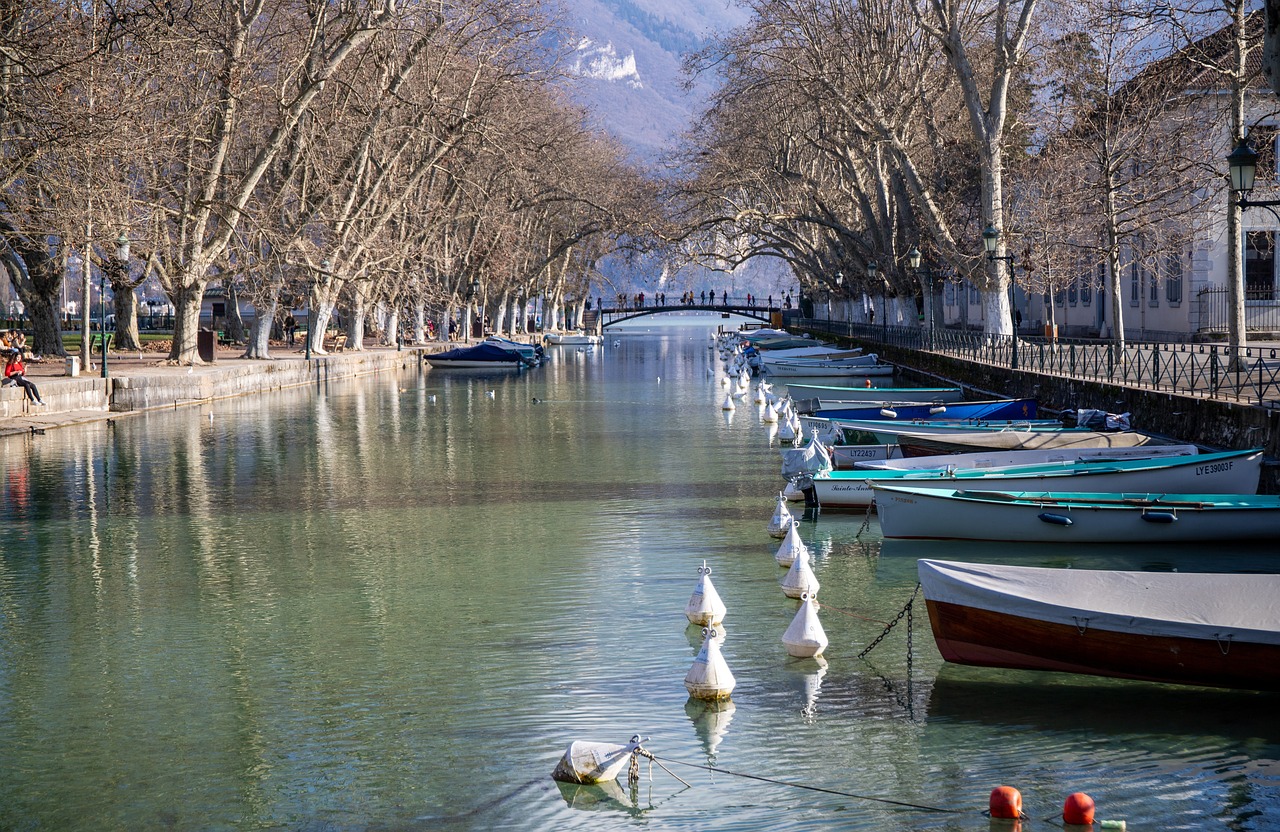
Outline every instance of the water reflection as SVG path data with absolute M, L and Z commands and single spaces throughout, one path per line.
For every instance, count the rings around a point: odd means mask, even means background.
M 685 703 L 685 712 L 692 724 L 708 763 L 714 764 L 717 750 L 724 738 L 737 707 L 731 700 L 709 701 L 690 698 Z

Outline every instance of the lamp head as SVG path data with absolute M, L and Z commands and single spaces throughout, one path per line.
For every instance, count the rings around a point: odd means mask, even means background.
M 914 247 L 908 254 L 908 262 L 911 269 L 918 269 L 921 263 L 922 255 L 918 248 Z
M 1241 193 L 1247 193 L 1253 191 L 1258 158 L 1258 154 L 1251 148 L 1247 139 L 1242 139 L 1227 157 L 1230 176 L 1231 190 Z
M 835 285 L 838 287 L 842 286 L 844 279 L 843 272 L 837 272 L 835 276 Z
M 866 269 L 868 277 L 873 280 L 877 277 L 878 267 L 874 260 L 867 263 Z
M 995 254 L 1000 236 L 999 230 L 995 228 L 993 224 L 989 224 L 982 233 L 984 249 L 989 256 Z
M 130 240 L 126 232 L 121 232 L 116 241 L 116 251 L 117 259 L 124 261 L 128 261 L 130 250 Z

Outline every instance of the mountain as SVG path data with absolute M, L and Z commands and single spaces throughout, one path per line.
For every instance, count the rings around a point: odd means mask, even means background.
M 727 0 L 561 0 L 568 25 L 578 34 L 577 49 L 570 63 L 577 80 L 576 95 L 596 116 L 599 124 L 631 149 L 640 162 L 652 163 L 679 138 L 703 103 L 705 85 L 686 92 L 681 67 L 684 56 L 701 48 L 709 39 L 747 22 L 748 12 Z
M 712 39 L 748 22 L 750 13 L 730 0 L 560 0 L 568 24 L 578 36 L 570 67 L 576 78 L 575 97 L 594 114 L 597 124 L 622 142 L 641 165 L 655 167 L 665 152 L 672 149 L 706 102 L 709 80 L 702 80 L 686 90 L 682 64 L 686 56 L 704 47 Z M 657 256 L 626 265 L 614 257 L 599 265 L 609 284 L 600 294 L 664 291 L 670 296 L 688 289 L 779 297 L 797 288 L 789 269 L 780 260 L 758 259 L 727 273 L 690 265 L 672 271 Z

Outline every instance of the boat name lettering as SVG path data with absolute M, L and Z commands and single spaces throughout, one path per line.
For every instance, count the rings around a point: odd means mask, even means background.
M 1233 466 L 1233 461 L 1224 461 L 1196 467 L 1195 472 L 1196 476 L 1211 474 L 1231 470 Z
M 857 483 L 853 484 L 833 485 L 831 491 L 836 492 L 861 491 L 866 491 L 870 488 L 864 483 Z

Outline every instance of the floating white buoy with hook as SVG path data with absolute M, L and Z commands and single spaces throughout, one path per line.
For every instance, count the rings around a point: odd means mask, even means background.
M 787 507 L 785 496 L 780 492 L 777 497 L 777 503 L 775 511 L 768 524 L 767 529 L 770 536 L 780 539 L 786 536 L 788 527 L 794 522 L 794 518 Z
M 764 391 L 759 387 L 757 387 L 753 399 L 754 403 L 758 405 L 765 405 L 766 401 Z
M 736 681 L 721 652 L 718 639 L 715 638 L 715 629 L 704 628 L 704 638 L 702 646 L 685 678 L 685 686 L 692 698 L 703 700 L 716 700 L 727 699 L 736 685 Z
M 727 393 L 721 407 L 722 410 L 729 411 L 735 410 L 736 406 L 733 401 L 732 394 Z
M 613 781 L 629 763 L 633 753 L 645 740 L 637 734 L 626 745 L 586 741 L 571 742 L 552 774 L 553 779 L 564 782 L 582 784 L 592 784 Z
M 693 593 L 686 606 L 685 613 L 689 621 L 694 624 L 713 627 L 721 622 L 727 610 L 710 578 L 711 570 L 703 559 L 702 566 L 698 568 L 699 578 Z
M 796 435 L 792 422 L 788 419 L 785 419 L 780 422 L 777 433 L 779 440 L 785 442 L 794 442 Z
M 789 570 L 783 577 L 780 583 L 784 594 L 791 598 L 800 598 L 804 593 L 816 594 L 819 589 L 820 585 L 809 564 L 810 557 L 806 549 L 805 556 L 797 556 L 793 561 Z
M 810 558 L 810 552 L 799 536 L 797 524 L 791 523 L 775 555 L 775 559 L 781 567 L 791 567 L 796 557 Z
M 766 403 L 762 417 L 762 421 L 767 424 L 773 424 L 778 422 L 778 415 L 772 403 Z
M 801 606 L 794 618 L 782 637 L 783 642 L 789 655 L 800 658 L 816 657 L 824 651 L 829 641 L 819 620 L 815 593 L 806 592 L 801 595 Z

